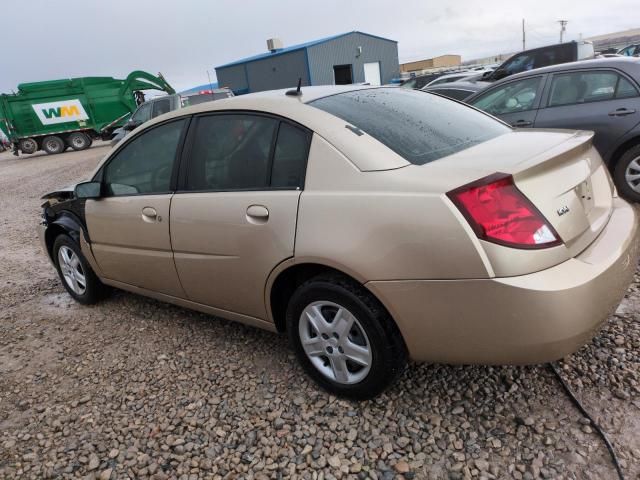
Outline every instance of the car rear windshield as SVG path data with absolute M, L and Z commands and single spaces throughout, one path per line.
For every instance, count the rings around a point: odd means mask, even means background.
M 308 104 L 334 115 L 370 135 L 413 164 L 422 165 L 460 151 L 509 132 L 510 128 L 490 117 L 471 108 L 441 97 L 424 92 L 400 88 L 359 89 L 314 100 Z

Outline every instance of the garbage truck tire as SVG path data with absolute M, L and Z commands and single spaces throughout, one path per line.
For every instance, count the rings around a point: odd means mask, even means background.
M 87 149 L 91 144 L 90 138 L 85 133 L 81 132 L 75 132 L 70 134 L 67 140 L 68 145 L 75 151 L 79 151 Z
M 45 152 L 49 154 L 55 154 L 62 153 L 66 148 L 64 141 L 60 138 L 56 136 L 48 136 L 44 138 L 42 147 Z
M 38 149 L 38 144 L 36 140 L 32 138 L 26 138 L 19 141 L 19 150 L 23 153 L 27 154 L 31 154 L 35 153 Z

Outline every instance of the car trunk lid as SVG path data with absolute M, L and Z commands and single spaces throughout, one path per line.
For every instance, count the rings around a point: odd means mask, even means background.
M 612 210 L 614 188 L 608 172 L 599 155 L 592 145 L 593 133 L 583 134 L 581 133 L 526 161 L 513 166 L 511 173 L 516 185 L 539 210 L 560 236 L 571 257 L 577 255 L 593 241 L 605 226 Z
M 544 130 L 537 129 L 506 134 L 435 162 L 428 166 L 432 176 L 436 169 L 448 170 L 449 190 L 497 173 L 512 175 L 515 185 L 540 212 L 561 238 L 562 245 L 533 250 L 525 250 L 480 240 L 480 244 L 485 252 L 496 276 L 510 276 L 527 274 L 553 266 L 576 256 L 590 245 L 607 224 L 612 210 L 614 187 L 608 172 L 592 143 L 593 133 L 584 131 Z

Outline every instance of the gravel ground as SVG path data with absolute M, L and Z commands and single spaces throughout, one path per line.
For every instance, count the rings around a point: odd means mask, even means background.
M 547 367 L 503 367 L 412 365 L 398 384 L 373 402 L 355 403 L 339 400 L 315 388 L 298 366 L 282 337 L 119 291 L 94 308 L 78 305 L 67 295 L 40 249 L 35 231 L 41 194 L 78 180 L 91 171 L 108 148 L 97 145 L 89 151 L 15 158 L 8 153 L 0 154 L 0 399 L 0 478 L 256 478 L 327 478 L 530 479 L 534 478 L 611 479 L 616 476 L 604 444 L 572 404 Z M 614 442 L 628 479 L 640 479 L 640 289 L 637 277 L 622 305 L 592 342 L 560 363 L 565 377 Z

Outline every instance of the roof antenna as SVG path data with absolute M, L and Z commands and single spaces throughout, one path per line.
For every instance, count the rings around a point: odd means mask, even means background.
M 285 94 L 289 96 L 300 96 L 302 95 L 301 88 L 301 84 L 302 80 L 300 76 L 296 90 L 287 90 Z

